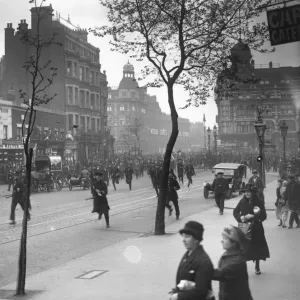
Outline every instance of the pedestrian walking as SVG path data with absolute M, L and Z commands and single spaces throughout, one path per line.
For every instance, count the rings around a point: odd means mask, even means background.
M 182 159 L 180 158 L 178 158 L 177 169 L 177 171 L 179 182 L 181 181 L 183 185 L 184 168 L 182 161 Z
M 212 190 L 214 191 L 215 201 L 219 209 L 219 214 L 222 215 L 223 215 L 224 207 L 224 203 L 229 186 L 227 180 L 223 178 L 224 173 L 222 172 L 218 172 L 217 174 L 217 178 L 215 178 L 212 184 Z
M 169 214 L 171 217 L 173 209 L 170 205 L 170 202 L 172 202 L 174 206 L 176 215 L 176 220 L 179 220 L 180 212 L 178 201 L 178 195 L 177 190 L 181 189 L 180 188 L 180 186 L 172 169 L 171 168 L 169 172 L 168 183 L 167 202 L 166 206 L 169 210 Z
M 300 196 L 300 184 L 295 181 L 295 176 L 291 174 L 288 177 L 288 183 L 285 195 L 285 199 L 288 203 L 288 205 L 290 212 L 289 225 L 288 229 L 293 229 L 293 225 L 294 221 L 295 221 L 297 225 L 296 228 L 300 228 L 300 222 L 298 214 L 298 212 L 300 205 L 299 194 Z
M 248 242 L 244 233 L 237 227 L 230 225 L 225 227 L 222 233 L 222 246 L 225 251 L 221 257 L 218 264 L 218 269 L 215 269 L 213 275 L 213 280 L 219 281 L 219 300 L 253 300 L 250 292 L 246 259 L 244 255 L 248 245 Z
M 213 265 L 208 255 L 201 244 L 200 244 L 203 239 L 203 234 L 204 230 L 203 225 L 195 221 L 190 221 L 185 224 L 185 227 L 178 232 L 182 235 L 184 245 L 187 251 L 184 255 L 178 267 L 176 278 L 176 286 L 169 294 L 169 300 L 203 300 L 212 299 L 208 296 L 212 293 L 211 281 L 213 276 Z
M 282 217 L 281 219 L 282 211 L 282 200 L 281 190 L 283 181 L 282 179 L 278 179 L 277 181 L 277 185 L 278 185 L 276 189 L 276 193 L 275 212 L 277 220 L 279 220 L 279 222 L 278 226 L 282 226 Z
M 101 220 L 102 216 L 102 214 L 104 214 L 106 223 L 106 228 L 110 228 L 109 217 L 109 212 L 110 208 L 108 204 L 108 201 L 106 196 L 108 192 L 107 187 L 107 185 L 103 179 L 103 173 L 96 171 L 95 174 L 95 179 L 96 179 L 93 185 L 93 200 L 94 198 L 92 214 L 93 213 L 98 213 L 99 215 L 98 219 Z
M 10 191 L 11 187 L 12 185 L 13 187 L 14 181 L 14 176 L 13 171 L 10 167 L 9 169 L 8 174 L 8 187 L 7 191 Z
M 250 185 L 257 187 L 258 198 L 259 197 L 263 202 L 264 200 L 264 195 L 263 191 L 264 189 L 264 185 L 262 179 L 258 177 L 258 173 L 257 170 L 253 170 L 252 173 L 253 176 L 249 178 L 248 184 L 252 184 Z
M 11 207 L 10 218 L 10 222 L 11 226 L 16 224 L 15 219 L 15 210 L 18 204 L 20 205 L 23 211 L 24 211 L 25 207 L 25 200 L 27 187 L 25 186 L 22 174 L 21 174 L 17 171 L 15 174 L 15 181 L 14 181 L 12 198 Z M 29 211 L 28 212 L 28 222 L 31 218 Z M 31 209 L 31 206 L 29 202 L 28 205 L 28 209 Z
M 288 201 L 285 200 L 286 189 L 288 184 L 288 181 L 283 181 L 281 189 L 280 188 L 281 199 L 279 202 L 279 203 L 281 207 L 281 214 L 282 228 L 286 228 L 286 222 L 288 218 L 289 209 L 288 205 Z
M 251 261 L 255 262 L 255 272 L 258 276 L 261 274 L 260 265 L 260 260 L 265 260 L 270 257 L 269 248 L 265 237 L 264 230 L 262 222 L 266 220 L 267 216 L 265 208 L 263 201 L 255 195 L 257 188 L 247 184 L 245 188 L 245 193 L 244 197 L 240 200 L 233 212 L 233 214 L 240 228 L 244 229 L 244 232 L 248 232 L 249 236 L 250 243 L 246 255 L 247 261 Z
M 130 191 L 132 188 L 132 177 L 134 173 L 134 171 L 131 165 L 129 163 L 128 165 L 125 169 L 124 173 L 125 173 L 126 182 L 129 186 Z
M 192 176 L 195 176 L 195 172 L 194 167 L 191 161 L 191 159 L 187 165 L 186 165 L 185 169 L 185 173 L 188 179 L 188 186 L 189 188 L 190 184 L 193 184 Z
M 113 163 L 110 170 L 111 179 L 114 189 L 115 191 L 116 189 L 116 185 L 114 184 L 119 184 L 120 174 L 120 173 L 119 169 L 115 163 Z

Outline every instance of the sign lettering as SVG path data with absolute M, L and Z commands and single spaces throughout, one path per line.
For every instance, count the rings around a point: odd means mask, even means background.
M 270 40 L 272 46 L 284 44 L 293 42 L 300 41 L 300 5 L 296 5 L 294 6 L 286 7 L 269 11 L 267 11 L 267 16 L 269 28 Z
M 12 145 L 2 144 L 1 146 L 0 144 L 0 149 L 24 149 L 24 148 L 23 144 L 17 145 Z

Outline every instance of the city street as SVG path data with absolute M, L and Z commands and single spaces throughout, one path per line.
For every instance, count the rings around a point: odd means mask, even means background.
M 32 209 L 32 217 L 28 227 L 28 276 L 61 264 L 84 255 L 137 235 L 153 231 L 157 199 L 149 177 L 147 175 L 137 180 L 133 178 L 133 190 L 129 191 L 128 186 L 123 179 L 117 187 L 117 191 L 113 191 L 112 185 L 109 186 L 108 200 L 110 205 L 111 229 L 105 229 L 105 220 L 97 221 L 98 214 L 91 214 L 92 206 L 92 200 L 84 200 L 91 196 L 90 191 L 75 188 L 71 191 L 66 187 L 60 192 L 56 191 L 49 193 L 39 193 L 31 195 Z M 11 198 L 1 197 L 0 224 L 0 264 L 1 268 L 0 281 L 0 287 L 16 280 L 17 260 L 19 249 L 19 241 L 21 233 L 21 227 L 22 209 L 18 206 L 16 213 L 17 226 L 9 225 L 9 218 Z M 214 205 L 213 197 L 205 200 L 202 193 L 203 181 L 212 179 L 211 171 L 199 171 L 190 190 L 184 184 L 179 192 L 181 214 L 182 218 L 209 208 Z M 176 222 L 175 216 L 169 217 L 166 209 L 166 225 Z M 7 194 L 5 185 L 2 189 L 2 195 Z
M 28 295 L 25 299 L 71 299 L 97 299 L 100 288 L 103 298 L 120 299 L 121 295 L 125 299 L 138 299 L 142 294 L 144 299 L 153 299 L 154 294 L 164 296 L 173 283 L 177 265 L 184 250 L 181 246 L 181 238 L 177 233 L 187 220 L 197 220 L 205 224 L 204 246 L 216 266 L 222 250 L 220 240 L 220 232 L 225 225 L 235 223 L 231 212 L 242 196 L 236 196 L 226 203 L 225 215 L 220 217 L 214 203 L 212 195 L 206 201 L 202 194 L 202 181 L 211 179 L 211 173 L 207 171 L 198 171 L 194 185 L 190 190 L 185 185 L 182 189 L 180 197 L 181 217 L 179 221 L 175 221 L 174 217 L 166 217 L 166 236 L 150 236 L 146 232 L 153 231 L 155 211 L 155 200 L 152 196 L 153 190 L 145 187 L 149 182 L 147 177 L 135 181 L 136 185 L 140 184 L 140 189 L 130 192 L 122 191 L 119 195 L 125 195 L 122 200 L 110 191 L 111 198 L 112 225 L 111 229 L 105 229 L 104 221 L 99 221 L 93 216 L 83 224 L 66 228 L 68 224 L 66 222 L 64 230 L 48 231 L 46 227 L 43 234 L 29 238 L 28 243 Z M 275 217 L 273 196 L 275 192 L 277 175 L 271 172 L 267 176 L 267 187 L 265 193 L 268 212 L 268 219 L 264 224 L 272 258 L 262 263 L 262 275 L 258 278 L 254 273 L 254 263 L 248 262 L 250 284 L 254 299 L 267 299 L 269 294 L 274 299 L 285 299 L 289 300 L 298 299 L 298 290 L 296 282 L 297 267 L 291 271 L 290 267 L 294 263 L 298 247 L 297 230 L 288 231 L 278 227 Z M 1 266 L 0 299 L 9 299 L 14 291 L 14 284 L 17 270 L 16 261 L 19 246 L 18 242 L 9 242 L 0 246 L 0 250 L 6 258 L 0 260 Z M 97 277 L 93 280 L 81 280 L 76 277 L 92 270 L 106 270 L 105 276 Z M 285 258 L 284 264 L 285 268 L 279 271 L 281 258 L 286 252 L 286 247 L 278 246 L 278 239 L 284 245 L 291 247 L 290 255 Z M 135 261 L 139 256 L 135 252 L 131 254 L 126 252 L 133 248 L 140 249 L 141 260 Z M 213 288 L 216 293 L 218 289 L 217 282 L 213 282 Z M 118 205 L 125 208 L 121 211 L 113 208 Z M 133 205 L 130 213 L 126 203 Z M 162 274 L 157 271 L 161 267 L 165 268 Z M 76 222 L 77 218 L 74 214 L 71 222 Z M 2 231 L 0 236 L 4 237 L 9 235 Z M 287 280 L 289 281 L 289 290 L 285 289 Z M 154 199 L 151 204 L 145 199 L 148 198 Z M 132 201 L 144 202 L 138 206 Z M 113 292 L 112 288 L 117 285 L 119 289 Z M 53 223 L 56 218 L 52 214 Z M 279 279 L 279 272 L 283 277 Z

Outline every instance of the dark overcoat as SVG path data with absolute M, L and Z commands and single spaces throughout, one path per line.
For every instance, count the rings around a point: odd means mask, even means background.
M 264 193 L 263 195 L 264 186 L 263 181 L 258 177 L 254 182 L 254 178 L 253 176 L 249 178 L 248 184 L 252 184 L 250 185 L 257 187 L 258 191 L 258 195 L 263 201 L 264 199 Z
M 246 258 L 242 254 L 241 250 L 238 249 L 234 250 L 229 250 L 224 253 L 221 257 L 218 264 L 218 269 L 214 270 L 213 280 L 220 281 L 219 288 L 219 300 L 252 300 L 251 292 L 249 286 L 247 267 Z
M 94 183 L 92 191 L 93 191 L 93 200 L 94 198 L 93 205 L 94 203 L 93 211 L 91 212 L 96 213 L 94 212 L 101 214 L 107 213 L 110 208 L 108 204 L 108 201 L 106 196 L 108 191 L 107 190 L 107 186 L 105 182 L 101 180 L 99 181 L 97 181 Z M 96 191 L 97 190 L 103 191 L 103 195 L 99 196 Z
M 134 172 L 133 168 L 131 166 L 127 166 L 125 169 L 125 171 L 124 171 L 126 179 L 126 183 L 129 184 L 132 180 L 132 179 Z
M 205 300 L 208 293 L 209 289 L 211 289 L 211 282 L 213 274 L 213 265 L 209 257 L 200 244 L 189 256 L 187 251 L 181 261 L 178 268 L 176 278 L 176 285 L 175 292 L 178 293 L 178 300 Z M 195 282 L 195 289 L 187 291 L 180 291 L 177 286 L 181 280 L 187 280 Z
M 255 216 L 253 223 L 252 231 L 251 236 L 251 241 L 248 249 L 246 255 L 247 260 L 265 260 L 270 257 L 268 245 L 265 237 L 264 230 L 262 222 L 266 220 L 267 216 L 264 204 L 257 196 L 253 196 L 249 199 L 244 196 L 239 202 L 233 212 L 233 214 L 237 222 L 241 222 L 241 216 L 246 216 L 244 215 L 250 214 L 255 215 L 253 210 L 255 206 L 259 207 L 261 211 L 259 215 Z
M 177 180 L 173 177 L 168 179 L 168 188 L 167 197 L 167 201 L 176 200 L 178 200 L 178 197 L 177 190 L 181 189 L 180 188 L 180 186 Z
M 291 211 L 295 211 L 299 210 L 300 204 L 299 206 L 300 199 L 299 201 L 300 189 L 300 185 L 298 182 L 294 181 L 293 181 L 289 183 L 288 183 L 286 191 L 284 194 L 284 200 L 289 202 L 288 203 L 289 208 Z
M 18 178 L 15 182 L 13 189 L 13 200 L 18 203 L 23 203 L 24 201 L 25 194 L 26 190 L 26 188 L 24 184 L 23 180 Z

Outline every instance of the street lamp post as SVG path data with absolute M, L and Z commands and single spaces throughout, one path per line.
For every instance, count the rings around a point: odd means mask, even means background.
M 259 141 L 259 158 L 260 156 L 259 165 L 259 175 L 263 182 L 264 186 L 265 188 L 266 186 L 265 174 L 264 161 L 263 149 L 264 145 L 264 134 L 266 129 L 266 125 L 263 122 L 261 117 L 260 116 L 254 125 Z
M 208 140 L 208 145 L 209 155 L 210 153 L 210 145 L 211 131 L 210 127 L 209 126 L 207 130 Z
M 285 121 L 283 120 L 280 127 L 281 133 L 283 140 L 283 155 L 284 167 L 284 171 L 286 171 L 286 139 L 287 135 L 288 127 Z
M 217 152 L 217 128 L 215 124 L 213 128 L 214 143 L 214 150 L 216 154 Z
M 297 132 L 298 142 L 298 153 L 300 153 L 300 128 Z

